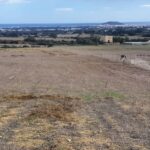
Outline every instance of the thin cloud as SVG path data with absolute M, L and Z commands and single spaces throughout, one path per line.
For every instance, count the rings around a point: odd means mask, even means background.
M 56 8 L 56 11 L 61 12 L 72 12 L 73 10 L 73 8 Z
M 0 3 L 9 4 L 16 4 L 27 3 L 31 2 L 28 0 L 0 0 Z
M 141 5 L 141 7 L 150 8 L 150 4 L 143 4 L 145 5 Z

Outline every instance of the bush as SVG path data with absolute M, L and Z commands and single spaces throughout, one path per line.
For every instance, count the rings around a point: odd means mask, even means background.
M 11 45 L 5 45 L 1 46 L 1 48 L 19 48 L 17 46 Z
M 26 42 L 32 43 L 36 41 L 37 40 L 33 37 L 29 37 L 24 40 Z
M 99 39 L 100 38 L 92 37 L 90 38 L 77 38 L 77 39 L 76 43 L 82 45 L 97 45 L 102 44 Z
M 114 37 L 113 39 L 114 43 L 121 43 L 125 42 L 125 39 L 120 37 Z

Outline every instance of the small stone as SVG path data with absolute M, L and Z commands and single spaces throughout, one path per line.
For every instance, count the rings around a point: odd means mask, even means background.
M 67 139 L 68 143 L 69 142 L 73 141 L 71 139 Z

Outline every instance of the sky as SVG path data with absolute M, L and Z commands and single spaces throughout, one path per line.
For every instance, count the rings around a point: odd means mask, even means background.
M 143 22 L 145 21 L 150 22 L 150 0 L 0 0 L 0 24 L 11 23 L 97 23 L 109 21 L 132 22 Z

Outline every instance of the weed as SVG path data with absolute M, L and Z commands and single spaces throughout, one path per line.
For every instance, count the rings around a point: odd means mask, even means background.
M 124 95 L 118 92 L 114 91 L 106 91 L 108 92 L 104 92 L 102 96 L 105 98 L 110 98 L 115 99 L 122 100 L 126 97 Z
M 81 96 L 83 100 L 88 101 L 92 101 L 94 99 L 95 95 L 93 94 L 85 94 Z

